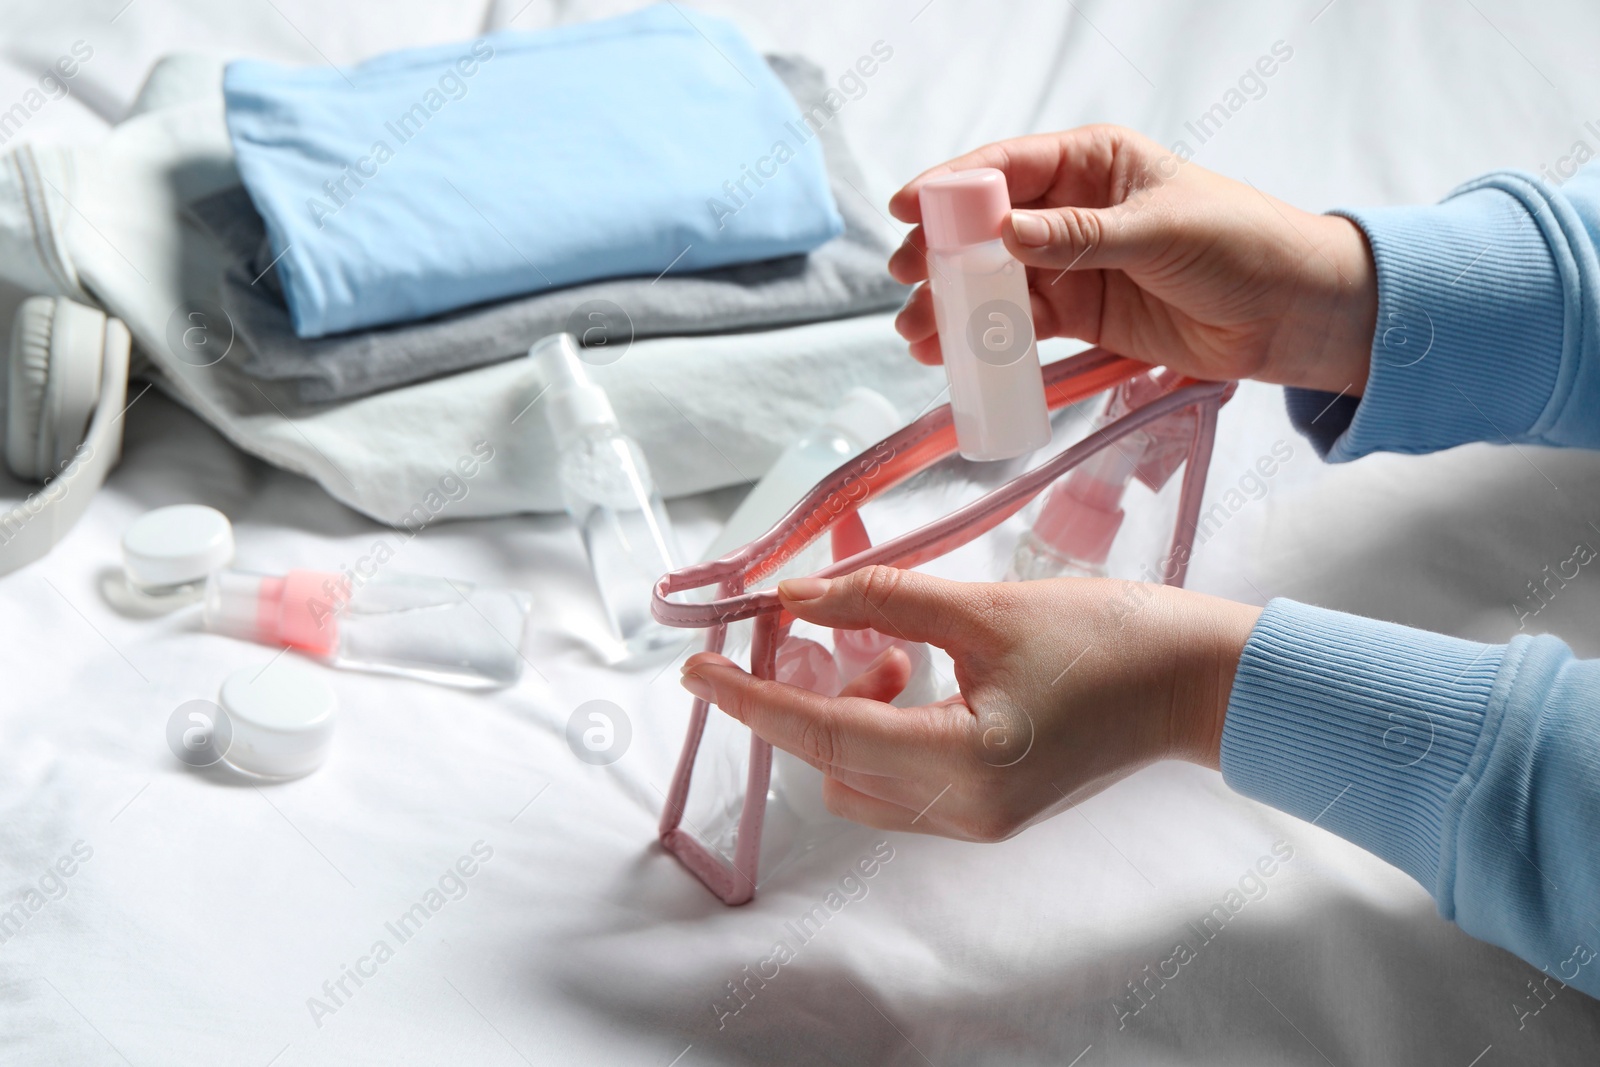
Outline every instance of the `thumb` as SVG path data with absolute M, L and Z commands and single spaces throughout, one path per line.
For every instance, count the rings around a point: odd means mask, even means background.
M 1013 210 L 1002 228 L 1002 237 L 1011 253 L 1026 265 L 1061 270 L 1117 269 L 1135 265 L 1149 254 L 1155 229 L 1148 213 L 1118 207 L 1095 209 L 1070 206 L 1043 210 Z
M 777 585 L 783 607 L 798 618 L 819 625 L 845 629 L 871 628 L 889 636 L 949 648 L 976 634 L 978 619 L 982 617 L 981 605 L 977 602 L 976 585 L 945 580 L 914 571 L 874 565 L 835 579 L 809 577 L 786 580 Z

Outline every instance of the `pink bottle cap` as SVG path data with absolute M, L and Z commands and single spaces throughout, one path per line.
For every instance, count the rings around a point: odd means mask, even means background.
M 786 637 L 776 653 L 774 676 L 776 680 L 810 690 L 825 696 L 837 696 L 843 684 L 834 656 L 823 646 L 815 641 L 790 635 Z
M 1001 225 L 1012 208 L 1004 173 L 994 168 L 980 168 L 941 176 L 930 180 L 922 186 L 919 195 L 924 233 L 929 247 L 935 249 L 949 249 L 1001 239 Z
M 1105 482 L 1080 468 L 1052 490 L 1033 527 L 1034 534 L 1064 556 L 1094 565 L 1105 564 L 1124 517 L 1120 504 L 1126 482 L 1115 483 Z
M 919 653 L 914 652 L 910 643 L 902 639 L 869 628 L 857 630 L 834 629 L 835 644 L 834 653 L 841 681 L 841 687 L 858 677 L 881 655 L 890 648 L 897 647 L 904 649 L 915 667 Z
M 338 615 L 351 596 L 350 584 L 344 575 L 294 569 L 281 577 L 224 571 L 212 576 L 207 588 L 204 611 L 205 626 L 209 630 L 265 644 L 286 645 L 319 657 L 333 654 L 339 643 Z

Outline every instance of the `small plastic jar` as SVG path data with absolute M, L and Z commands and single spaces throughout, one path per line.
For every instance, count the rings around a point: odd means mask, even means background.
M 234 539 L 230 521 L 220 511 L 203 505 L 187 504 L 158 508 L 143 515 L 128 527 L 122 538 L 123 569 L 128 589 L 144 606 L 173 608 L 200 600 L 209 576 L 227 567 L 234 558 Z

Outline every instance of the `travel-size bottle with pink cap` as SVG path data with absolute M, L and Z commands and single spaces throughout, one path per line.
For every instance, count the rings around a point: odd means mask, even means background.
M 1001 238 L 1001 225 L 1012 209 L 1004 173 L 991 167 L 940 175 L 923 184 L 919 196 L 938 334 L 949 384 L 954 425 L 960 454 L 970 460 L 999 460 L 1019 457 L 1050 442 L 1051 432 L 1032 319 L 1025 267 L 1010 254 Z
M 225 570 L 209 575 L 203 599 L 203 625 L 210 631 L 261 643 L 292 648 L 336 667 L 388 674 L 468 688 L 490 688 L 512 685 L 520 676 L 523 660 L 520 650 L 531 607 L 530 597 L 521 592 L 410 574 L 292 570 L 280 576 Z

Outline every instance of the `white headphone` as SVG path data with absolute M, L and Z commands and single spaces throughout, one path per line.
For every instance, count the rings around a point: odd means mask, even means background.
M 9 573 L 45 555 L 77 521 L 121 454 L 120 425 L 126 394 L 131 340 L 126 325 L 100 311 L 62 297 L 33 297 L 23 302 L 16 312 L 11 339 L 5 451 L 6 464 L 17 477 L 45 484 L 0 518 L 0 574 Z

